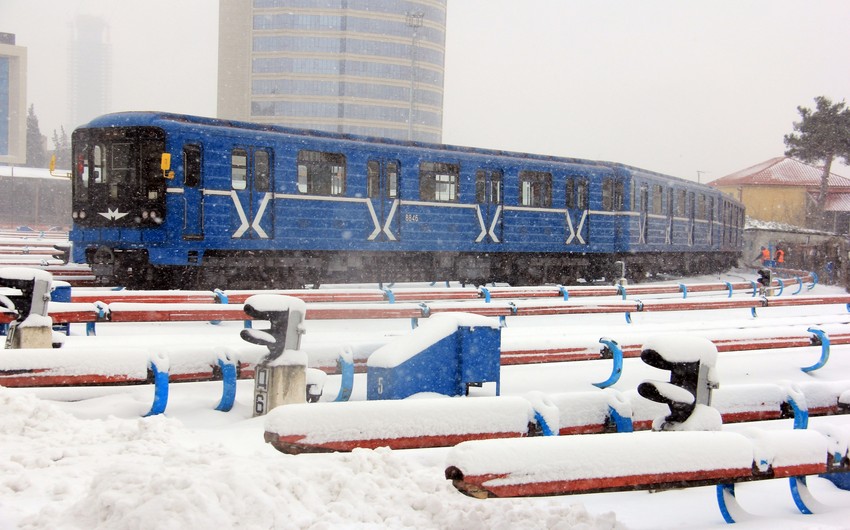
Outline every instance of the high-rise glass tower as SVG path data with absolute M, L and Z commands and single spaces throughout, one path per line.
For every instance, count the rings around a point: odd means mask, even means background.
M 21 164 L 26 162 L 26 84 L 27 52 L 26 48 L 15 45 L 15 35 L 10 33 L 0 33 L 0 163 L 15 164 Z
M 110 110 L 111 78 L 111 61 L 109 27 L 102 18 L 88 15 L 80 15 L 75 18 L 71 27 L 69 82 L 70 108 L 72 129 L 87 122 L 93 118 L 106 113 Z
M 433 142 L 441 142 L 444 74 L 446 0 L 225 0 L 220 3 L 218 98 L 218 117 L 312 129 Z

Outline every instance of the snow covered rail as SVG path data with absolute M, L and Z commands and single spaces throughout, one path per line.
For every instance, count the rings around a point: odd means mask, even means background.
M 349 451 L 356 448 L 387 447 L 401 449 L 450 446 L 465 440 L 557 435 L 592 435 L 606 433 L 650 430 L 655 419 L 668 413 L 667 406 L 646 400 L 635 391 L 621 392 L 605 390 L 548 394 L 534 393 L 527 396 L 427 399 L 316 404 L 281 407 L 270 412 L 266 424 L 265 440 L 283 452 L 293 454 L 308 452 Z M 850 381 L 838 382 L 810 382 L 791 389 L 773 384 L 722 386 L 713 393 L 710 405 L 718 411 L 724 423 L 733 423 L 793 418 L 802 425 L 811 416 L 850 414 Z
M 588 337 L 571 337 L 554 341 L 550 339 L 531 342 L 525 335 L 503 340 L 500 362 L 504 365 L 590 360 L 610 358 L 617 364 L 619 359 L 639 357 L 645 335 L 638 333 L 627 335 L 621 338 L 614 336 L 605 337 L 614 345 Z M 717 331 L 700 331 L 693 334 L 705 337 L 715 344 L 718 352 L 729 352 L 821 346 L 820 360 L 803 371 L 813 371 L 823 367 L 828 359 L 831 347 L 835 345 L 850 344 L 850 327 L 846 324 L 834 324 L 803 329 L 795 325 L 783 328 L 745 329 Z
M 96 290 L 74 289 L 71 294 L 71 303 L 94 303 L 99 302 L 105 304 L 121 302 L 126 303 L 154 303 L 158 304 L 179 303 L 213 303 L 217 301 L 216 294 L 212 291 L 146 291 L 142 290 L 136 291 L 126 290 L 110 291 Z
M 0 243 L 0 255 L 21 255 L 44 256 L 51 256 L 57 251 L 51 247 L 45 246 L 36 246 L 22 245 L 12 246 Z
M 242 304 L 251 296 L 258 294 L 274 294 L 295 297 L 307 302 L 385 302 L 384 292 L 378 289 L 335 289 L 307 290 L 219 291 L 206 291 L 198 290 L 194 291 L 170 290 L 122 290 L 112 291 L 79 289 L 72 292 L 72 301 L 91 303 L 98 301 L 109 304 L 118 302 L 127 303 L 149 303 L 164 304 L 207 303 Z
M 620 300 L 596 303 L 577 303 L 569 301 L 538 301 L 528 300 L 512 302 L 439 302 L 430 304 L 398 303 L 308 303 L 306 318 L 314 320 L 361 319 L 385 319 L 406 318 L 415 321 L 443 312 L 465 312 L 494 317 L 499 317 L 610 313 L 624 313 L 630 321 L 632 313 L 664 311 L 715 310 L 742 308 L 754 311 L 758 308 L 816 305 L 850 305 L 850 295 L 830 295 L 826 296 L 801 296 L 785 298 L 746 298 L 711 300 L 684 299 L 680 300 Z M 117 302 L 100 306 L 99 311 L 75 313 L 67 310 L 62 322 L 72 323 L 108 321 L 117 322 L 219 321 L 251 320 L 245 314 L 241 304 L 223 304 L 201 303 L 171 304 Z M 0 323 L 9 323 L 9 317 L 0 314 Z M 50 304 L 50 317 L 56 308 L 62 304 Z
M 467 440 L 522 437 L 535 430 L 535 416 L 530 402 L 520 397 L 480 397 L 472 399 L 437 399 L 374 401 L 293 405 L 275 408 L 267 415 L 265 440 L 281 452 L 292 454 L 311 452 L 351 451 L 355 448 L 388 447 L 398 449 L 451 446 Z
M 75 264 L 64 264 L 59 260 L 42 256 L 32 256 L 28 259 L 16 259 L 0 257 L 0 266 L 4 267 L 8 266 L 29 268 L 43 270 L 50 273 L 54 280 L 66 281 L 75 286 L 90 286 L 96 283 L 95 278 L 90 269 L 86 266 Z
M 448 455 L 445 475 L 459 491 L 476 498 L 556 495 L 649 489 L 655 490 L 721 484 L 850 471 L 845 440 L 844 453 L 836 455 L 830 451 L 827 438 L 817 431 L 794 430 L 790 431 L 757 431 L 748 436 L 739 433 L 717 431 L 703 432 L 686 431 L 670 432 L 618 433 L 578 437 L 543 437 L 513 440 L 489 440 L 464 442 L 453 448 Z
M 168 400 L 169 382 L 223 381 L 222 395 L 216 410 L 229 411 L 234 402 L 238 378 L 252 378 L 254 367 L 263 354 L 257 347 L 247 346 L 240 349 L 222 349 L 211 351 L 200 348 L 166 348 L 160 351 L 130 346 L 117 350 L 113 348 L 81 348 L 0 350 L 0 387 L 50 387 L 154 384 L 154 400 L 148 415 L 164 413 Z
M 717 282 L 696 284 L 615 286 L 569 286 L 511 287 L 453 288 L 349 289 L 342 288 L 326 289 L 272 290 L 177 291 L 142 291 L 122 290 L 114 291 L 92 290 L 77 290 L 72 293 L 72 302 L 91 302 L 100 301 L 105 303 L 122 302 L 179 303 L 205 303 L 223 299 L 228 303 L 242 304 L 248 297 L 258 294 L 278 294 L 298 298 L 306 302 L 412 302 L 455 301 L 555 298 L 622 297 L 643 295 L 682 294 L 685 299 L 689 293 L 719 293 L 731 296 L 733 292 L 758 294 L 753 282 Z M 812 276 L 795 277 L 793 282 L 800 286 L 813 280 Z M 773 287 L 788 287 L 787 283 L 791 281 L 773 280 Z
M 647 380 L 637 386 L 637 392 L 656 412 L 651 411 L 653 432 L 604 434 L 576 437 L 544 437 L 520 439 L 466 441 L 456 446 L 448 453 L 445 475 L 459 491 L 477 498 L 558 495 L 646 489 L 658 490 L 715 484 L 721 513 L 727 523 L 740 520 L 748 515 L 735 501 L 734 483 L 789 477 L 792 497 L 800 512 L 810 513 L 821 508 L 807 491 L 805 475 L 850 473 L 850 433 L 827 426 L 828 432 L 809 431 L 807 400 L 802 388 L 792 387 L 782 391 L 793 409 L 795 430 L 785 431 L 752 429 L 742 433 L 723 431 L 720 407 L 716 407 L 712 392 L 718 385 L 715 368 L 717 350 L 706 338 L 655 336 L 644 345 L 640 358 L 648 365 L 671 373 L 668 381 Z M 850 391 L 844 389 L 836 400 L 840 408 L 850 408 Z M 740 406 L 748 392 L 739 393 L 726 401 L 728 407 Z M 845 489 L 844 481 L 834 480 L 835 484 Z

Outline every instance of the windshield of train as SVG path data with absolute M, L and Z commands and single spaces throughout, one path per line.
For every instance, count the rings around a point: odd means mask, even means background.
M 92 226 L 118 226 L 155 225 L 161 223 L 164 217 L 165 193 L 165 181 L 160 164 L 161 156 L 165 149 L 164 133 L 160 129 L 150 128 L 110 128 L 106 129 L 81 129 L 74 132 L 72 143 L 74 165 L 73 170 L 73 202 L 72 217 L 76 223 Z

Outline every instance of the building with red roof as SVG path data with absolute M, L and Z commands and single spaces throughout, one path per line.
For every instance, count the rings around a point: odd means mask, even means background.
M 749 217 L 760 221 L 782 223 L 800 227 L 819 228 L 817 220 L 817 201 L 820 190 L 822 169 L 788 157 L 776 157 L 713 181 L 708 184 L 742 201 Z M 850 179 L 831 173 L 828 182 L 829 186 L 825 209 L 831 222 L 832 231 L 841 234 L 850 233 Z

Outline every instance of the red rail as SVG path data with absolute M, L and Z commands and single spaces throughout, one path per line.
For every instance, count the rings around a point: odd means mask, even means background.
M 306 318 L 315 320 L 362 319 L 426 318 L 432 314 L 447 312 L 465 312 L 494 317 L 613 313 L 629 313 L 667 311 L 712 310 L 744 308 L 779 307 L 850 304 L 849 295 L 801 296 L 785 298 L 758 298 L 683 300 L 628 300 L 599 303 L 551 302 L 482 302 L 422 304 L 398 303 L 347 304 L 343 303 L 308 303 Z M 108 316 L 99 318 L 96 306 L 71 308 L 61 303 L 55 302 L 49 305 L 50 315 L 69 323 L 79 323 L 103 321 L 124 322 L 213 321 L 227 321 L 250 320 L 239 304 L 186 303 L 178 304 L 114 302 L 108 305 Z M 11 323 L 12 315 L 0 313 L 0 323 Z
M 241 290 L 223 291 L 222 295 L 232 304 L 241 304 L 249 297 L 256 294 L 278 294 L 295 297 L 307 302 L 378 302 L 385 301 L 410 302 L 433 301 L 466 301 L 486 299 L 509 299 L 513 300 L 546 298 L 563 299 L 594 297 L 603 297 L 700 293 L 712 292 L 725 293 L 732 291 L 752 293 L 754 289 L 752 282 L 728 283 L 724 282 L 698 284 L 613 286 L 589 286 L 495 287 L 478 289 L 468 288 L 406 288 L 395 290 L 367 289 L 310 289 L 288 290 Z M 72 302 L 94 303 L 95 302 L 202 303 L 213 302 L 219 297 L 213 291 L 140 291 L 124 290 L 114 291 L 81 289 L 72 291 Z M 785 288 L 812 281 L 812 277 L 807 276 L 785 281 Z M 70 271 L 56 269 L 55 274 L 70 274 Z M 772 285 L 778 289 L 780 283 L 775 280 Z

